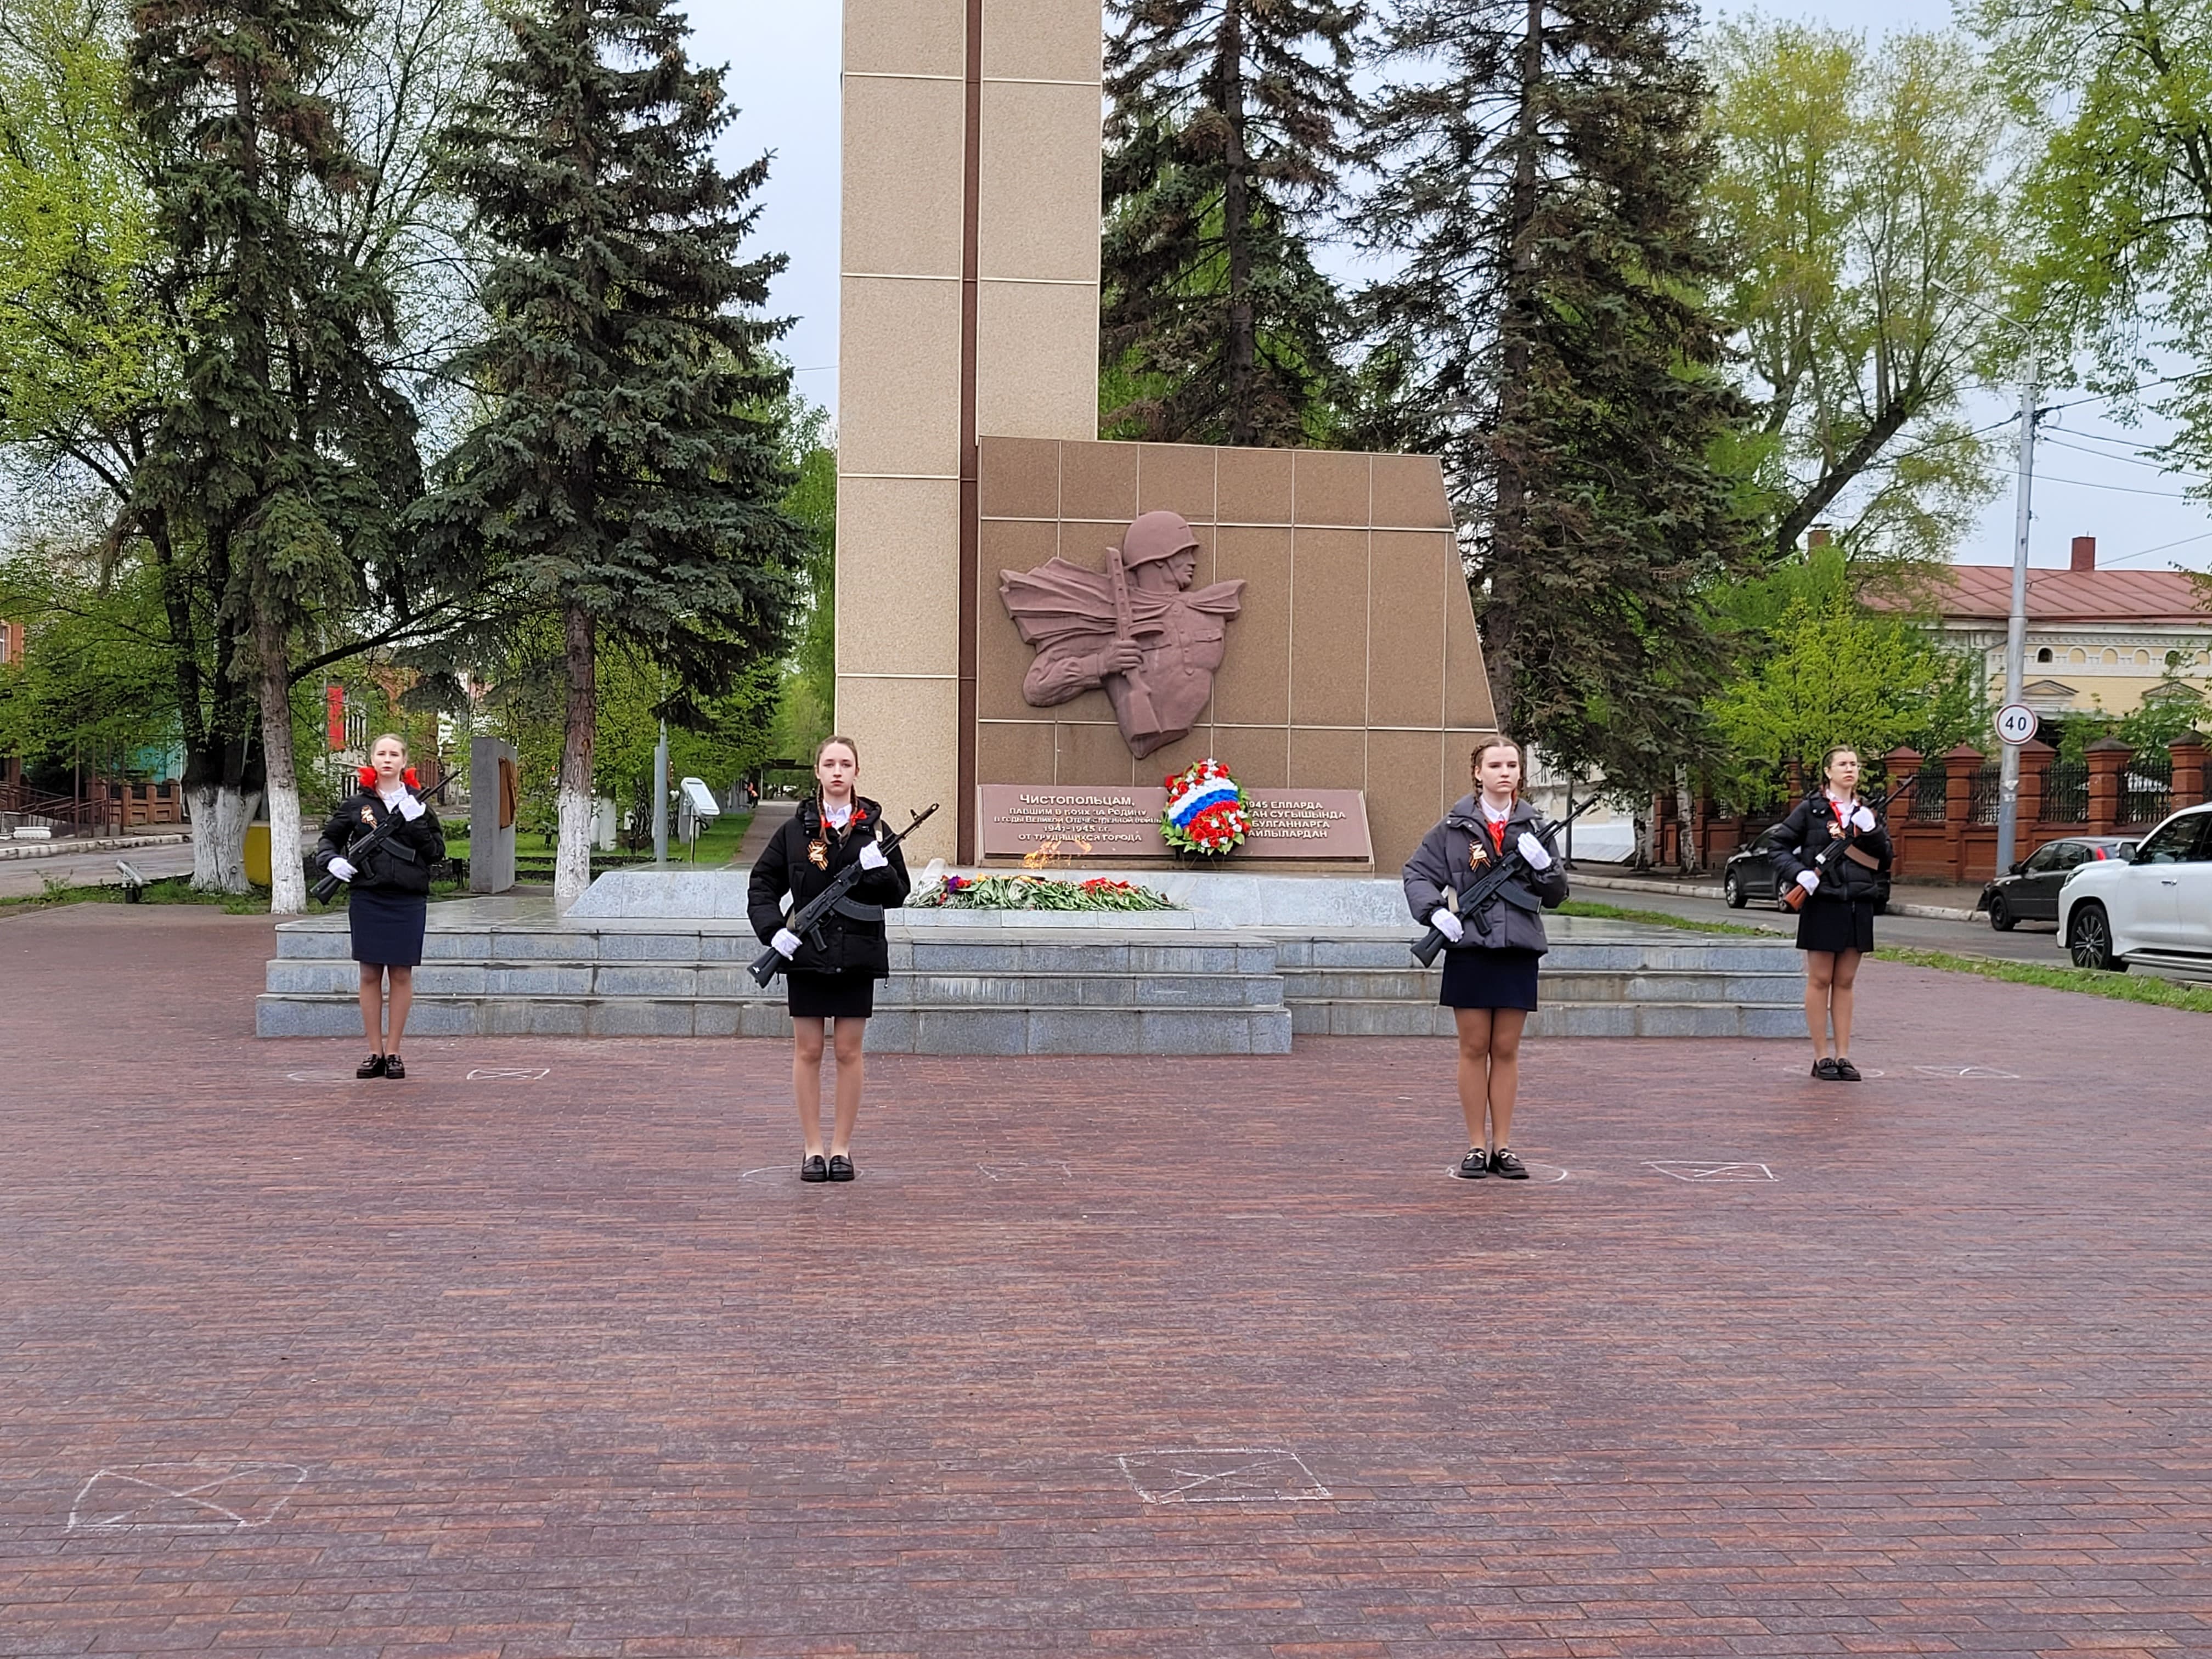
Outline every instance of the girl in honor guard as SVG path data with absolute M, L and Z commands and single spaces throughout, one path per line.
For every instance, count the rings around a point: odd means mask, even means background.
M 1528 1179 L 1528 1169 L 1510 1146 L 1521 1037 L 1529 1012 L 1537 1007 L 1538 960 L 1548 947 L 1540 909 L 1558 908 L 1568 896 L 1568 883 L 1551 831 L 1522 798 L 1523 755 L 1517 742 L 1500 736 L 1483 742 L 1470 757 L 1475 792 L 1463 797 L 1426 836 L 1403 870 L 1404 889 L 1414 918 L 1444 934 L 1446 949 L 1440 1004 L 1453 1008 L 1458 1038 L 1458 1088 L 1470 1146 L 1456 1172 L 1464 1178 Z M 1523 867 L 1492 896 L 1478 915 L 1461 915 L 1460 896 L 1503 859 L 1516 853 Z
M 851 738 L 834 735 L 819 745 L 814 767 L 817 790 L 779 830 L 751 868 L 748 915 L 759 938 L 786 957 L 788 1006 L 794 1024 L 793 1088 L 805 1148 L 799 1177 L 805 1182 L 845 1182 L 856 1177 L 850 1151 L 863 1085 L 863 1040 L 877 981 L 889 977 L 884 909 L 902 905 L 911 887 L 901 850 L 895 845 L 887 854 L 877 845 L 883 811 L 876 802 L 855 794 L 859 754 Z M 785 919 L 823 890 L 842 869 L 856 861 L 866 872 L 809 939 L 802 939 L 785 927 Z M 833 1025 L 836 1061 L 835 1117 L 826 1150 L 820 1123 L 822 1067 L 827 1024 Z
M 1853 748 L 1840 745 L 1827 751 L 1822 761 L 1823 785 L 1769 832 L 1770 855 L 1784 893 L 1793 887 L 1799 892 L 1796 946 L 1806 954 L 1805 1011 L 1814 1054 L 1812 1076 L 1826 1080 L 1860 1081 L 1861 1074 L 1848 1057 L 1852 1027 L 1855 979 L 1863 955 L 1872 949 L 1874 914 L 1882 899 L 1893 848 L 1881 815 L 1856 795 L 1861 764 Z
M 431 866 L 445 857 L 445 842 L 436 813 L 415 794 L 417 786 L 403 738 L 387 732 L 371 744 L 369 764 L 359 769 L 359 793 L 338 807 L 325 824 L 313 858 L 314 866 L 346 883 L 353 957 L 360 966 L 359 1005 L 371 1054 L 356 1069 L 356 1077 L 403 1079 L 406 1073 L 400 1049 L 411 1004 L 411 973 L 422 957 Z M 401 822 L 396 832 L 356 866 L 346 852 L 360 837 L 395 817 Z

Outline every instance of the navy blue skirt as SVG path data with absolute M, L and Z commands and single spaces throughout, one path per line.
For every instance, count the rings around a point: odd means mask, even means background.
M 1439 1005 L 1454 1008 L 1536 1010 L 1540 953 L 1525 948 L 1467 948 L 1446 950 Z
M 793 1018 L 865 1020 L 872 1017 L 875 980 L 872 972 L 865 969 L 831 973 L 787 970 L 787 1008 Z
M 423 896 L 356 887 L 349 890 L 348 908 L 353 958 L 360 963 L 392 967 L 419 965 L 422 958 L 427 919 L 427 900 Z

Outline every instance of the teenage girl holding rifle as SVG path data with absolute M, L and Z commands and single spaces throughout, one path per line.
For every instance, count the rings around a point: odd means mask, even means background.
M 1854 749 L 1841 745 L 1829 750 L 1822 760 L 1823 787 L 1798 805 L 1769 835 L 1769 857 L 1778 871 L 1784 902 L 1798 910 L 1797 947 L 1806 953 L 1807 979 L 1804 1006 L 1815 1057 L 1811 1075 L 1825 1080 L 1860 1081 L 1861 1074 L 1848 1057 L 1852 1026 L 1855 978 L 1863 956 L 1873 948 L 1873 924 L 1893 856 L 1892 842 L 1880 811 L 1858 798 L 1861 763 Z
M 1537 1006 L 1538 959 L 1548 947 L 1540 908 L 1555 908 L 1567 898 L 1568 884 L 1552 833 L 1522 795 L 1522 756 L 1518 743 L 1500 736 L 1483 741 L 1470 757 L 1475 791 L 1462 798 L 1427 836 L 1404 868 L 1403 885 L 1413 918 L 1443 934 L 1447 951 L 1439 1003 L 1454 1010 L 1459 1050 L 1457 1082 L 1470 1146 L 1456 1172 L 1464 1178 L 1528 1179 L 1527 1167 L 1510 1147 L 1520 1042 L 1528 1017 Z M 1479 916 L 1459 915 L 1458 895 L 1508 855 L 1518 855 L 1522 871 L 1489 897 Z

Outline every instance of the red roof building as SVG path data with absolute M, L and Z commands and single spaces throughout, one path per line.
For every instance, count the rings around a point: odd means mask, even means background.
M 2076 537 L 2068 569 L 2032 569 L 2028 572 L 2024 696 L 2039 713 L 2130 713 L 2163 682 L 2179 678 L 2203 692 L 2212 665 L 2212 599 L 2185 572 L 2099 570 L 2095 565 L 2095 538 Z M 2008 565 L 1952 565 L 1919 603 L 1935 611 L 1948 645 L 1984 655 L 1993 697 L 2001 696 L 2013 573 Z

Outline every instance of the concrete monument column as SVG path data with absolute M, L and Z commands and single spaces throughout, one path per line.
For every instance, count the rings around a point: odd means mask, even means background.
M 837 532 L 837 726 L 861 748 L 861 786 L 900 823 L 908 809 L 940 800 L 945 809 L 918 836 L 908 861 L 973 854 L 955 842 L 974 778 L 978 436 L 1096 437 L 1102 27 L 1100 0 L 845 0 Z

